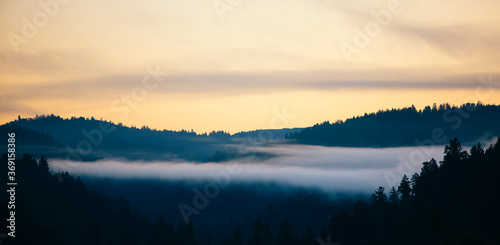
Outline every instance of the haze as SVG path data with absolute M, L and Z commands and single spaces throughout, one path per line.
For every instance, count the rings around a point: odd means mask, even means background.
M 384 186 L 388 188 L 398 185 L 404 174 L 411 177 L 415 172 L 419 172 L 423 162 L 434 158 L 438 161 L 442 160 L 443 146 L 427 147 L 374 148 L 354 148 L 303 146 L 279 146 L 266 149 L 278 156 L 264 161 L 254 161 L 250 159 L 218 163 L 166 162 L 135 162 L 115 160 L 104 160 L 90 163 L 86 162 L 68 162 L 60 160 L 53 160 L 49 163 L 53 172 L 67 171 L 71 174 L 87 177 L 122 179 L 152 179 L 184 182 L 195 184 L 200 182 L 215 181 L 214 177 L 226 172 L 230 179 L 229 184 L 252 183 L 274 183 L 284 186 L 317 188 L 331 193 L 360 192 L 371 193 L 377 186 Z

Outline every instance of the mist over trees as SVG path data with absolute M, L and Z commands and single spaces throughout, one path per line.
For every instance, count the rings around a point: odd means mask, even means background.
M 53 115 L 43 115 L 32 118 L 21 118 L 0 126 L 0 132 L 14 132 L 24 139 L 17 150 L 39 157 L 43 154 L 47 157 L 80 161 L 93 161 L 106 158 L 121 158 L 146 161 L 163 160 L 167 161 L 176 160 L 203 162 L 218 162 L 241 158 L 252 157 L 263 160 L 273 156 L 262 152 L 253 151 L 249 153 L 244 148 L 248 146 L 266 146 L 272 144 L 303 144 L 352 147 L 390 147 L 419 145 L 416 140 L 423 140 L 435 134 L 441 135 L 442 141 L 431 143 L 435 145 L 445 145 L 448 138 L 459 137 L 465 143 L 469 145 L 480 140 L 488 140 L 500 133 L 500 110 L 499 106 L 479 103 L 454 106 L 448 104 L 428 106 L 419 111 L 414 107 L 381 111 L 333 123 L 326 122 L 307 128 L 258 130 L 231 134 L 220 130 L 199 134 L 190 129 L 177 131 L 152 129 L 147 126 L 137 127 L 127 127 L 122 124 L 94 118 L 74 117 L 66 119 Z M 6 143 L 0 142 L 0 146 Z
M 360 200 L 340 208 L 322 198 L 320 193 L 310 192 L 302 198 L 276 196 L 277 199 L 284 199 L 279 206 L 271 205 L 256 215 L 241 218 L 229 217 L 225 207 L 233 205 L 244 210 L 257 204 L 250 199 L 227 203 L 223 196 L 220 203 L 212 203 L 221 209 L 204 210 L 213 216 L 226 217 L 227 223 L 216 226 L 206 220 L 193 218 L 189 223 L 175 221 L 170 216 L 150 218 L 140 215 L 142 207 L 132 207 L 125 198 L 108 196 L 100 192 L 89 189 L 79 177 L 74 177 L 66 173 L 50 174 L 47 159 L 43 158 L 37 161 L 30 155 L 26 154 L 16 160 L 16 173 L 20 183 L 17 198 L 17 244 L 177 244 L 181 245 L 210 244 L 233 245 L 286 244 L 307 245 L 318 244 L 318 241 L 345 244 L 498 244 L 500 240 L 500 200 L 498 193 L 500 186 L 497 176 L 500 170 L 500 140 L 485 149 L 479 144 L 474 145 L 469 152 L 463 150 L 460 142 L 456 138 L 449 141 L 444 150 L 444 160 L 438 163 L 433 159 L 423 163 L 421 171 L 413 176 L 404 176 L 399 185 L 386 190 L 382 187 L 377 188 L 369 199 Z M 326 211 L 323 221 L 315 222 L 307 219 L 318 211 L 322 202 Z M 276 199 L 261 199 L 261 205 L 276 204 Z M 7 166 L 7 155 L 3 154 L 0 161 L 3 166 Z M 6 182 L 6 169 L 2 169 L 0 180 Z M 169 186 L 170 191 L 181 193 L 185 190 Z M 3 191 L 2 198 L 5 204 L 9 195 Z M 5 209 L 0 218 L 7 219 Z M 172 199 L 179 198 L 171 194 Z M 321 202 L 310 202 L 315 199 Z M 10 237 L 5 242 L 12 241 Z
M 17 120 L 0 126 L 0 133 L 4 134 L 15 132 L 16 136 L 16 153 L 33 151 L 33 155 L 19 153 L 16 162 L 16 173 L 19 184 L 16 199 L 17 244 L 103 244 L 254 245 L 303 245 L 339 243 L 344 244 L 500 244 L 500 203 L 498 174 L 500 170 L 500 139 L 493 145 L 485 147 L 476 142 L 467 152 L 462 147 L 462 143 L 470 145 L 479 140 L 491 139 L 500 134 L 500 106 L 477 103 L 458 106 L 436 105 L 419 110 L 414 107 L 381 111 L 333 123 L 327 122 L 303 129 L 259 130 L 232 135 L 223 131 L 198 134 L 192 130 L 173 131 L 131 127 L 92 118 L 75 117 L 66 119 L 53 115 Z M 238 146 L 264 146 L 279 143 L 366 147 L 413 146 L 418 140 L 430 137 L 436 130 L 450 141 L 432 143 L 445 145 L 442 162 L 431 159 L 422 163 L 421 171 L 411 176 L 402 176 L 399 186 L 375 188 L 371 196 L 331 197 L 318 190 L 256 184 L 232 185 L 211 201 L 210 205 L 198 215 L 193 215 L 186 224 L 177 207 L 180 203 L 193 198 L 192 185 L 150 181 L 81 179 L 66 172 L 53 173 L 49 166 L 50 159 L 59 158 L 81 161 L 90 161 L 106 158 L 118 158 L 146 160 L 186 160 L 198 162 L 221 162 L 243 157 L 265 159 L 273 157 L 271 153 L 239 152 Z M 68 148 L 76 150 L 83 142 L 92 148 L 89 152 L 68 159 Z M 3 167 L 0 181 L 7 182 L 7 169 Z M 7 167 L 7 155 L 3 154 L 0 163 Z M 6 204 L 9 197 L 6 191 L 0 196 Z M 6 220 L 7 211 L 5 206 L 0 218 Z M 12 238 L 0 238 L 8 245 Z
M 434 159 L 423 163 L 420 173 L 416 173 L 410 178 L 404 176 L 398 188 L 391 188 L 388 199 L 384 187 L 379 187 L 368 202 L 358 201 L 350 211 L 340 211 L 331 218 L 327 233 L 333 237 L 342 244 L 500 244 L 500 210 L 499 183 L 496 179 L 500 171 L 500 140 L 495 144 L 485 149 L 479 144 L 474 145 L 469 152 L 463 150 L 460 142 L 456 138 L 450 141 L 444 151 L 444 160 L 438 164 Z

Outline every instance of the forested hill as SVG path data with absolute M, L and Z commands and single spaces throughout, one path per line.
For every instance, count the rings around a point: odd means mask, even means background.
M 226 144 L 230 142 L 230 135 L 222 131 L 214 131 L 209 133 L 199 134 L 193 131 L 183 130 L 179 131 L 151 129 L 145 125 L 140 128 L 124 126 L 120 123 L 113 123 L 109 121 L 91 118 L 77 117 L 66 119 L 53 115 L 44 115 L 33 118 L 21 118 L 0 126 L 0 132 L 13 132 L 17 135 L 26 136 L 24 140 L 20 139 L 17 146 L 21 152 L 28 152 L 38 157 L 43 154 L 52 158 L 68 158 L 74 160 L 92 160 L 117 157 L 135 160 L 164 160 L 181 159 L 197 161 L 205 160 L 214 154 L 220 144 Z
M 151 129 L 145 125 L 140 128 L 125 126 L 121 124 L 92 118 L 75 117 L 67 119 L 52 115 L 18 119 L 0 126 L 0 133 L 16 133 L 19 137 L 17 148 L 20 152 L 26 152 L 40 158 L 41 154 L 49 157 L 81 161 L 89 161 L 106 158 L 124 158 L 132 160 L 160 160 L 219 161 L 245 157 L 249 155 L 238 151 L 248 145 L 262 145 L 287 142 L 292 143 L 332 146 L 359 147 L 373 147 L 410 146 L 419 145 L 418 141 L 428 145 L 444 145 L 449 138 L 458 137 L 467 145 L 482 140 L 488 140 L 500 133 L 500 106 L 480 104 L 467 104 L 457 107 L 446 104 L 418 110 L 413 107 L 381 111 L 333 123 L 326 122 L 303 129 L 296 128 L 292 129 L 258 130 L 238 133 L 233 135 L 223 131 L 216 131 L 200 134 L 193 131 L 183 130 L 179 131 Z M 255 151 L 253 157 L 267 157 L 269 156 Z M 0 146 L 5 146 L 6 142 L 0 142 Z
M 433 159 L 423 163 L 421 171 L 410 177 L 404 176 L 398 187 L 391 188 L 388 196 L 383 187 L 379 187 L 368 202 L 360 200 L 353 205 L 339 211 L 335 206 L 337 202 L 325 202 L 318 193 L 311 192 L 305 198 L 297 199 L 285 198 L 281 203 L 273 199 L 251 199 L 256 195 L 228 201 L 222 200 L 217 205 L 216 200 L 224 199 L 223 195 L 211 200 L 210 207 L 220 205 L 219 209 L 205 209 L 188 224 L 172 222 L 172 216 L 166 216 L 153 223 L 146 217 L 136 215 L 142 211 L 132 207 L 124 198 L 114 199 L 96 191 L 89 190 L 81 180 L 66 173 L 50 174 L 48 161 L 44 157 L 38 161 L 28 154 L 15 159 L 16 179 L 20 184 L 16 187 L 15 207 L 16 238 L 9 237 L 1 238 L 2 244 L 102 244 L 155 245 L 166 244 L 189 245 L 289 245 L 346 244 L 437 244 L 500 244 L 500 203 L 498 174 L 500 170 L 500 140 L 485 149 L 479 144 L 473 146 L 469 152 L 462 150 L 461 142 L 453 138 L 445 148 L 443 161 L 438 163 Z M 258 205 L 268 206 L 258 219 L 240 218 L 228 216 L 227 210 L 236 207 L 244 212 Z M 324 210 L 331 210 L 329 221 L 325 219 L 311 221 L 310 217 Z M 225 226 L 213 219 L 202 222 L 207 212 L 225 222 Z M 12 200 L 9 193 L 4 191 L 0 197 L 5 204 Z M 0 175 L 0 181 L 6 183 L 8 168 L 3 168 Z M 9 164 L 8 154 L 0 156 L 0 162 L 4 167 Z M 0 219 L 7 220 L 9 213 L 5 205 L 0 215 Z M 167 196 L 181 203 L 179 195 Z M 153 193 L 152 189 L 145 188 L 144 193 Z M 296 229 L 301 226 L 312 226 L 306 229 Z M 255 189 L 254 193 L 264 193 L 259 189 Z M 182 193 L 182 189 L 172 191 Z M 142 198 L 152 198 L 146 195 Z
M 445 144 L 447 139 L 456 137 L 461 139 L 464 144 L 470 144 L 482 140 L 489 139 L 500 134 L 500 106 L 468 103 L 460 106 L 451 106 L 447 104 L 428 106 L 421 110 L 417 110 L 414 106 L 401 109 L 381 110 L 377 112 L 355 117 L 342 121 L 331 123 L 327 121 L 302 130 L 302 131 L 288 134 L 286 138 L 292 143 L 333 146 L 374 147 L 411 146 L 426 144 L 440 145 Z
M 237 153 L 237 148 L 246 145 L 250 145 L 281 142 L 287 133 L 295 132 L 301 129 L 258 130 L 242 132 L 231 135 L 224 131 L 214 131 L 207 133 L 197 133 L 192 130 L 183 130 L 177 131 L 152 129 L 147 126 L 137 127 L 133 126 L 129 127 L 122 124 L 95 118 L 73 117 L 68 119 L 53 115 L 41 115 L 34 118 L 20 118 L 0 126 L 0 134 L 13 133 L 18 134 L 19 141 L 17 146 L 19 151 L 32 154 L 37 157 L 44 155 L 53 158 L 68 158 L 74 160 L 91 161 L 106 158 L 124 158 L 132 160 L 184 160 L 201 162 L 220 158 L 222 153 L 224 159 L 244 157 L 248 155 Z M 6 144 L 6 142 L 0 142 L 0 147 Z

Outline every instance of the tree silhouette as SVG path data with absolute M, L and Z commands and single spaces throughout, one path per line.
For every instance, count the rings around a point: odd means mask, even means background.
M 370 200 L 371 201 L 373 205 L 377 205 L 384 204 L 386 201 L 387 203 L 387 195 L 384 193 L 385 189 L 384 187 L 380 186 L 375 192 L 371 197 Z
M 146 244 L 152 245 L 159 244 L 193 245 L 197 244 L 239 245 L 248 238 L 248 244 L 270 245 L 285 244 L 317 245 L 315 229 L 323 241 L 339 242 L 345 244 L 500 244 L 500 208 L 498 172 L 500 174 L 500 139 L 485 150 L 479 143 L 472 146 L 470 153 L 465 152 L 458 140 L 453 139 L 445 148 L 443 161 L 439 165 L 434 158 L 422 163 L 421 171 L 409 178 L 404 175 L 398 188 L 392 187 L 387 198 L 384 187 L 378 187 L 371 197 L 371 205 L 362 200 L 340 206 L 326 205 L 324 215 L 310 220 L 307 216 L 321 208 L 317 205 L 311 205 L 311 200 L 319 197 L 314 194 L 307 194 L 300 198 L 282 196 L 267 200 L 285 200 L 278 209 L 268 205 L 268 211 L 259 213 L 253 210 L 255 217 L 233 220 L 210 227 L 206 223 L 196 227 L 196 235 L 192 222 L 180 224 L 176 230 L 171 222 L 166 223 L 163 217 L 151 224 L 147 218 L 139 218 L 125 197 L 113 198 L 86 187 L 84 181 L 67 173 L 51 174 L 45 156 L 38 161 L 31 155 L 26 154 L 16 158 L 16 174 L 23 177 L 16 199 L 16 224 L 20 234 L 30 234 L 30 236 L 19 236 L 15 243 L 7 238 L 6 244 Z M 238 208 L 255 207 L 253 196 L 238 203 Z M 0 159 L 1 164 L 8 166 L 8 154 L 3 154 Z M 270 224 L 281 224 L 274 234 Z M 2 193 L 2 200 L 9 200 L 8 193 Z M 5 184 L 7 174 L 3 173 L 0 178 Z M 252 225 L 247 222 L 261 216 Z M 283 219 L 277 214 L 284 214 L 288 219 Z M 291 229 L 299 225 L 305 225 L 298 229 Z M 4 212 L 0 218 L 7 219 Z M 320 221 L 330 216 L 329 221 Z
M 463 150 L 460 141 L 456 138 L 453 139 L 449 141 L 449 145 L 445 146 L 443 163 L 452 163 L 457 162 L 466 158 L 467 156 L 467 152 Z
M 239 227 L 240 226 L 236 226 L 236 227 L 233 233 L 232 245 L 243 245 L 243 239 L 241 231 Z
M 268 222 L 267 221 L 264 223 L 263 230 L 263 244 L 266 245 L 273 245 L 275 243 L 272 231 L 271 232 L 271 228 Z
M 276 240 L 276 245 L 292 245 L 297 244 L 298 240 L 296 236 L 294 235 L 293 230 L 290 224 L 287 220 L 283 220 L 281 224 L 278 233 Z
M 402 201 L 398 203 L 391 200 L 397 200 L 395 188 L 391 188 L 389 202 L 384 202 L 383 189 L 379 187 L 371 198 L 373 205 L 369 207 L 362 201 L 356 202 L 352 211 L 353 217 L 349 219 L 331 219 L 329 235 L 350 234 L 342 240 L 347 244 L 499 244 L 500 216 L 498 191 L 500 187 L 500 182 L 496 181 L 500 166 L 500 138 L 484 152 L 480 144 L 473 145 L 470 155 L 463 151 L 460 141 L 453 139 L 445 148 L 445 158 L 439 167 L 435 159 L 422 163 L 421 172 L 413 175 L 411 182 L 404 176 L 398 189 Z M 346 216 L 346 211 L 341 210 L 333 217 Z
M 258 219 L 254 222 L 253 229 L 253 235 L 250 239 L 249 241 L 249 245 L 259 245 L 263 244 L 264 238 L 264 228 L 260 219 Z
M 407 201 L 410 199 L 412 190 L 407 176 L 405 174 L 402 179 L 398 188 L 398 192 L 400 192 L 402 201 Z
M 40 159 L 38 164 L 38 168 L 41 172 L 44 175 L 48 175 L 50 174 L 49 170 L 49 166 L 47 161 L 43 155 L 42 155 L 41 159 Z
M 396 187 L 392 187 L 389 194 L 389 201 L 394 204 L 395 204 L 399 203 L 400 199 L 400 193 L 394 188 Z

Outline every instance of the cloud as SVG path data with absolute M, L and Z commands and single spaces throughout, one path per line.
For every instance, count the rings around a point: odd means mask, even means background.
M 398 34 L 406 36 L 412 39 L 418 39 L 423 41 L 452 57 L 458 60 L 467 60 L 480 58 L 486 60 L 492 61 L 496 58 L 496 63 L 499 62 L 498 56 L 493 54 L 498 53 L 500 50 L 497 44 L 500 42 L 500 36 L 498 32 L 491 32 L 495 27 L 488 24 L 457 24 L 445 26 L 426 26 L 411 24 L 402 24 L 394 23 L 394 32 Z
M 51 50 L 45 50 L 43 51 L 30 53 L 24 52 L 14 53 L 10 51 L 0 53 L 0 72 L 7 73 L 38 74 L 42 74 L 46 76 L 63 75 L 71 74 L 74 76 L 91 73 L 95 73 L 103 70 L 101 66 L 97 61 L 83 53 L 78 53 L 65 51 Z
M 31 107 L 23 104 L 18 101 L 17 102 L 16 96 L 15 96 L 11 94 L 0 94 L 0 106 L 0 114 L 10 114 L 14 113 L 23 114 L 28 114 L 35 113 L 35 110 Z
M 330 77 L 340 76 L 318 70 L 317 74 L 294 72 L 255 74 L 232 73 L 180 74 L 172 74 L 165 78 L 161 85 L 150 92 L 164 95 L 209 94 L 213 96 L 242 94 L 257 94 L 273 92 L 312 91 L 319 90 L 358 89 L 461 89 L 476 88 L 480 83 L 476 76 L 461 76 L 438 80 L 423 81 L 401 80 L 348 80 L 331 78 Z M 91 79 L 57 82 L 44 84 L 10 86 L 9 90 L 25 91 L 21 94 L 17 94 L 18 99 L 29 98 L 101 98 L 105 99 L 118 98 L 123 94 L 129 94 L 134 87 L 141 86 L 143 79 L 147 74 L 145 70 L 144 74 L 122 74 Z M 491 84 L 498 88 L 498 84 Z M 499 76 L 495 73 L 494 77 Z

